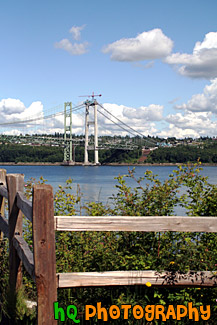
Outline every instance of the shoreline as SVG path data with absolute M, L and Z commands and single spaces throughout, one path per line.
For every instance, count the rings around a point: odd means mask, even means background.
M 101 166 L 112 166 L 116 167 L 127 166 L 171 166 L 177 166 L 187 164 L 185 163 L 142 163 L 144 164 L 138 163 L 134 163 L 136 164 L 130 163 L 108 163 L 106 164 L 99 165 L 96 167 Z M 68 168 L 68 165 L 65 165 L 61 162 L 52 163 L 46 162 L 29 162 L 24 163 L 20 162 L 21 163 L 9 162 L 0 162 L 0 165 L 3 166 L 67 166 Z M 217 165 L 217 163 L 201 163 L 200 167 L 201 166 L 211 166 L 216 167 Z M 69 165 L 70 167 L 75 166 L 84 166 L 83 163 L 79 162 L 72 165 Z M 88 166 L 94 167 L 93 163 Z M 189 163 L 192 165 L 195 163 Z

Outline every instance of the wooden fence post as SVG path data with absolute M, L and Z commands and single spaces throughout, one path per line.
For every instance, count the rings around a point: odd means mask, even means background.
M 19 191 L 23 192 L 24 186 L 24 174 L 8 174 L 6 177 L 7 186 L 8 190 L 8 195 L 9 217 L 9 263 L 10 272 L 9 275 L 9 281 L 11 293 L 12 294 L 22 286 L 22 263 L 18 255 L 16 250 L 13 245 L 13 238 L 16 233 L 22 236 L 22 213 L 16 205 L 16 193 Z
M 35 185 L 33 189 L 33 234 L 34 254 L 35 276 L 37 289 L 38 311 L 37 316 L 39 325 L 53 325 L 58 323 L 54 319 L 54 315 L 53 304 L 57 299 L 56 263 L 55 242 L 54 219 L 53 190 L 51 186 L 43 184 L 44 185 Z
M 5 198 L 1 196 L 0 197 L 0 212 L 1 216 L 5 217 Z M 6 170 L 4 169 L 0 169 L 0 182 L 2 185 L 6 185 Z M 0 242 L 3 238 L 3 232 L 0 231 Z

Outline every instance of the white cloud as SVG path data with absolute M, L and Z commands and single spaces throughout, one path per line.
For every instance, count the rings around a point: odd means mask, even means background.
M 6 115 L 10 115 L 16 113 L 20 113 L 24 111 L 25 110 L 25 106 L 24 105 L 20 100 L 16 99 L 9 98 L 7 99 L 2 99 L 0 102 L 0 116 L 6 114 Z
M 203 42 L 197 42 L 195 45 L 194 51 L 195 53 L 201 51 L 203 49 L 210 49 L 217 48 L 217 32 L 211 32 L 206 34 Z
M 187 104 L 183 104 L 182 112 L 171 114 L 164 118 L 163 115 L 163 106 L 154 104 L 147 106 L 141 106 L 137 108 L 114 104 L 106 103 L 102 105 L 108 112 L 99 107 L 100 111 L 112 120 L 110 120 L 98 112 L 98 121 L 99 135 L 131 135 L 128 127 L 121 125 L 128 130 L 126 131 L 120 128 L 121 123 L 114 118 L 111 114 L 115 116 L 138 132 L 144 135 L 156 135 L 164 137 L 174 136 L 178 138 L 188 137 L 211 136 L 216 136 L 217 122 L 214 118 L 213 111 L 209 110 L 203 111 L 207 107 L 207 103 L 203 104 L 198 96 L 199 104 L 201 104 L 200 111 L 196 111 L 192 109 L 196 107 L 192 99 Z M 8 99 L 0 100 L 0 123 L 15 122 L 12 127 L 11 125 L 0 126 L 3 134 L 14 134 L 18 135 L 21 133 L 36 134 L 54 134 L 54 132 L 64 133 L 64 118 L 63 114 L 51 118 L 53 119 L 43 119 L 32 122 L 23 122 L 19 125 L 17 122 L 40 116 L 44 116 L 43 106 L 40 101 L 33 102 L 28 108 L 19 99 Z M 84 110 L 73 113 L 72 120 L 72 132 L 76 134 L 84 134 Z M 217 81 L 213 80 L 211 84 L 205 87 L 204 93 L 209 94 L 209 100 L 216 100 L 217 88 Z M 90 113 L 89 122 L 94 120 L 93 107 L 90 107 Z M 94 134 L 93 126 L 90 124 L 89 134 Z M 161 130 L 162 125 L 161 121 L 166 124 L 165 129 Z M 117 124 L 112 124 L 113 120 Z
M 2 99 L 0 102 L 0 123 L 1 133 L 8 135 L 16 135 L 28 133 L 29 134 L 46 134 L 54 134 L 55 132 L 64 133 L 64 115 L 59 115 L 51 117 L 53 118 L 44 119 L 43 105 L 40 101 L 36 101 L 32 103 L 29 107 L 25 107 L 24 103 L 17 99 L 13 99 L 9 98 L 7 99 Z M 73 133 L 78 134 L 84 133 L 84 118 L 82 114 L 72 114 L 73 128 Z M 12 124 L 4 124 L 5 123 L 14 123 Z M 46 113 L 44 114 L 48 115 L 50 114 Z M 36 119 L 42 117 L 38 120 Z M 69 121 L 66 122 L 69 124 Z
M 182 109 L 194 112 L 211 112 L 217 115 L 217 78 L 212 80 L 211 79 L 210 85 L 205 86 L 203 93 L 193 95 L 189 101 L 188 102 L 181 105 L 176 105 L 175 108 L 180 109 Z
M 167 102 L 170 104 L 174 104 L 176 102 L 181 98 L 177 97 Z
M 115 104 L 106 103 L 102 106 L 112 114 L 107 113 L 101 108 L 98 109 L 101 111 L 112 120 L 111 121 L 105 117 L 98 113 L 99 124 L 99 135 L 115 135 L 113 134 L 121 135 L 130 135 L 130 133 L 125 131 L 118 126 L 122 125 L 122 126 L 136 135 L 137 133 L 134 132 L 127 127 L 123 125 L 120 122 L 111 116 L 113 115 L 137 131 L 145 135 L 155 134 L 157 131 L 156 126 L 154 122 L 159 120 L 163 118 L 162 116 L 163 110 L 163 106 L 153 104 L 148 106 L 149 107 L 142 106 L 138 108 L 134 108 Z M 112 121 L 118 124 L 118 125 L 113 124 Z
M 151 104 L 148 107 L 142 106 L 138 108 L 136 108 L 124 107 L 123 112 L 123 116 L 127 117 L 129 119 L 142 119 L 146 121 L 158 121 L 162 120 L 163 116 L 163 107 L 164 106 Z
M 83 26 L 72 26 L 70 30 L 70 32 L 73 36 L 73 39 L 77 41 L 79 40 L 81 35 L 81 31 L 85 28 L 85 25 L 81 25 Z
M 193 78 L 200 78 L 211 79 L 217 77 L 217 32 L 210 32 L 205 35 L 203 42 L 197 42 L 194 47 L 192 54 L 180 53 L 175 53 L 169 56 L 165 60 L 165 62 L 172 65 L 182 65 L 178 68 L 178 72 L 183 75 Z
M 41 126 L 41 128 L 36 130 L 38 134 L 43 134 L 45 133 L 50 134 L 54 134 L 55 132 L 64 133 L 64 114 L 61 114 L 48 119 L 43 120 L 40 122 Z M 79 134 L 85 133 L 84 132 L 84 117 L 80 114 L 72 113 L 72 133 Z M 67 125 L 69 125 L 70 121 L 69 117 L 67 117 Z M 36 133 L 35 129 L 34 132 L 32 133 Z
M 56 42 L 55 45 L 56 48 L 62 49 L 66 51 L 72 55 L 81 55 L 87 53 L 88 49 L 88 47 L 89 43 L 87 42 L 80 43 L 76 43 L 72 44 L 68 39 L 64 39 L 59 42 Z
M 146 64 L 144 64 L 137 62 L 133 63 L 133 66 L 138 68 L 143 69 L 143 70 L 152 68 L 154 65 L 154 61 L 151 61 Z
M 63 49 L 72 55 L 82 55 L 88 52 L 88 48 L 89 44 L 88 42 L 76 43 L 72 43 L 69 39 L 65 38 L 58 42 L 57 42 L 54 44 L 55 48 Z M 81 31 L 85 28 L 85 25 L 81 25 L 83 26 L 72 26 L 69 32 L 72 34 L 73 39 L 77 41 L 79 40 L 81 35 Z
M 29 107 L 25 107 L 24 103 L 17 99 L 13 99 L 9 98 L 7 99 L 2 99 L 0 102 L 0 123 L 6 123 L 15 122 L 15 123 L 26 119 L 39 117 L 44 115 L 43 114 L 43 106 L 41 102 L 39 101 L 33 102 Z M 36 120 L 35 124 L 39 123 Z
M 212 114 L 207 112 L 190 112 L 186 111 L 183 116 L 181 113 L 173 114 L 168 115 L 165 120 L 170 123 L 176 125 L 174 126 L 179 127 L 185 129 L 193 129 L 202 132 L 204 132 L 205 129 L 210 131 L 211 130 L 216 131 L 217 127 L 217 126 L 216 122 L 212 122 L 211 120 Z
M 170 124 L 169 127 L 164 130 L 157 132 L 157 135 L 160 137 L 166 138 L 171 137 L 175 137 L 178 139 L 184 138 L 186 137 L 190 137 L 195 138 L 199 137 L 199 133 L 194 130 L 190 129 L 184 129 L 176 127 L 172 124 Z
M 111 60 L 120 61 L 129 61 L 131 62 L 136 61 L 151 60 L 156 59 L 163 58 L 169 55 L 173 47 L 173 43 L 171 39 L 164 35 L 161 29 L 154 29 L 140 34 L 139 34 L 134 38 L 124 38 L 119 40 L 104 47 L 102 51 L 105 53 L 111 53 Z
M 217 125 L 217 121 L 213 121 L 213 116 L 211 112 L 190 112 L 186 110 L 183 115 L 180 113 L 168 115 L 165 119 L 166 122 L 169 123 L 169 127 L 157 133 L 159 136 L 166 137 L 171 137 L 173 136 L 178 138 L 191 137 L 195 138 L 197 137 L 210 135 L 208 136 L 216 136 Z
M 180 105 L 175 105 L 174 108 L 183 111 L 175 114 L 169 114 L 165 119 L 166 122 L 169 123 L 169 127 L 162 131 L 158 132 L 158 135 L 164 137 L 174 136 L 178 138 L 188 137 L 212 136 L 216 136 L 217 128 L 217 121 L 215 117 L 217 114 L 217 78 L 212 80 L 211 80 L 210 84 L 206 86 L 201 94 L 196 94 L 191 97 L 187 102 Z
M 3 135 L 8 135 L 19 136 L 21 133 L 22 132 L 18 129 L 12 129 L 14 130 L 6 131 L 2 132 Z
M 28 107 L 20 114 L 14 115 L 16 116 L 18 120 L 27 119 L 30 117 L 28 116 L 32 116 L 36 118 L 41 117 L 43 117 L 43 104 L 39 101 L 35 101 L 37 102 L 34 102 Z

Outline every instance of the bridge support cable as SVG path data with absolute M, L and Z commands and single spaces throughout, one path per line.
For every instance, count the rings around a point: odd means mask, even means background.
M 75 163 L 75 146 L 79 144 L 72 140 L 72 113 L 84 107 L 84 105 L 83 104 L 72 108 L 72 102 L 67 102 L 65 103 L 64 104 L 64 158 L 63 165 L 74 165 Z
M 102 112 L 98 111 L 104 116 L 115 124 L 129 133 L 135 136 L 135 132 L 137 136 L 139 135 L 141 137 L 151 144 L 152 144 L 152 146 L 157 144 L 157 141 L 149 139 L 140 132 L 136 130 L 130 126 L 125 123 L 115 116 L 110 112 L 102 105 L 98 103 L 99 106 L 106 112 L 111 116 L 116 119 L 116 120 L 122 124 L 122 125 L 119 124 L 115 122 L 110 118 L 105 115 Z M 127 129 L 123 127 L 123 126 L 127 127 Z M 128 130 L 130 129 L 131 131 Z
M 26 123 L 30 124 L 30 122 L 33 122 L 41 120 L 49 119 L 53 118 L 57 116 L 63 115 L 65 112 L 66 111 L 62 111 L 60 112 L 54 113 L 49 115 L 45 115 L 37 117 L 34 117 L 35 115 L 29 117 L 23 120 L 18 120 L 4 123 L 0 123 L 0 126 L 7 126 L 11 125 L 22 124 Z M 76 106 L 72 108 L 72 112 L 79 110 L 84 107 L 84 104 L 82 104 L 77 106 Z M 67 108 L 66 113 L 70 113 L 70 110 L 68 109 Z
M 127 129 L 121 125 L 115 122 L 109 117 L 104 114 L 104 113 L 99 110 L 98 112 L 113 123 L 113 124 L 118 126 L 120 128 L 128 133 L 129 133 L 134 136 L 135 136 L 135 133 L 132 132 Z

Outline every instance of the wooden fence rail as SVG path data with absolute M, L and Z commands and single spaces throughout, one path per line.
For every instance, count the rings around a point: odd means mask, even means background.
M 120 271 L 96 272 L 56 273 L 55 230 L 60 231 L 136 231 L 153 232 L 168 231 L 193 232 L 217 232 L 217 217 L 188 217 L 148 216 L 144 217 L 114 216 L 54 216 L 53 190 L 50 185 L 35 185 L 33 189 L 32 202 L 28 201 L 24 195 L 24 175 L 18 174 L 6 174 L 6 170 L 0 168 L 0 241 L 4 236 L 9 238 L 9 280 L 10 290 L 15 293 L 22 285 L 22 264 L 36 283 L 37 291 L 37 320 L 39 325 L 50 325 L 57 324 L 53 315 L 53 304 L 57 299 L 57 288 L 92 286 L 143 285 L 149 282 L 155 286 L 186 286 L 213 287 L 217 286 L 217 277 L 213 271 L 190 271 L 186 273 L 168 271 L 160 272 L 151 270 L 143 271 Z M 23 213 L 32 224 L 33 236 L 33 253 L 22 236 Z M 5 199 L 8 199 L 8 218 L 5 217 Z

